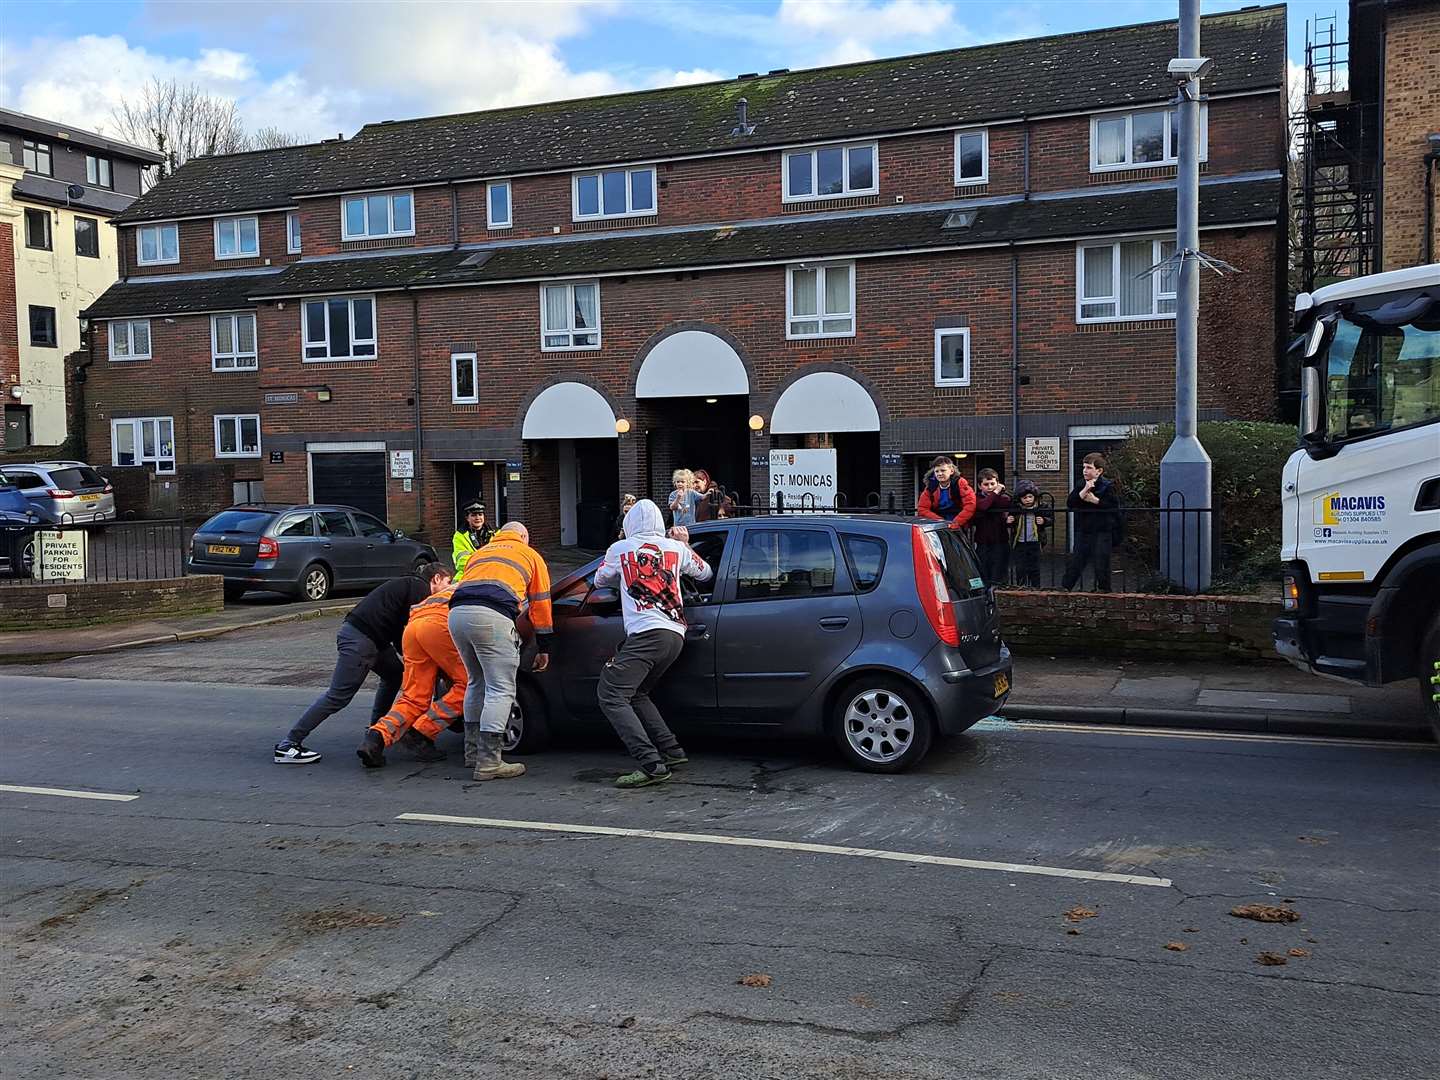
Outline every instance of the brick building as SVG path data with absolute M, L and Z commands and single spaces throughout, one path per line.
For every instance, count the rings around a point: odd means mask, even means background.
M 1173 414 L 1173 280 L 1158 264 L 1173 251 L 1175 164 L 1167 62 L 1176 53 L 1176 23 L 1166 22 L 594 99 L 369 125 L 348 141 L 192 161 L 119 217 L 126 276 L 93 306 L 87 424 L 92 459 L 177 475 L 191 505 L 242 496 L 344 501 L 443 536 L 461 504 L 480 493 L 498 516 L 521 516 L 541 543 L 602 543 L 621 490 L 662 494 L 676 465 L 704 467 L 743 499 L 766 497 L 770 448 L 835 447 L 841 492 L 856 503 L 873 493 L 910 501 L 930 456 L 960 453 L 963 468 L 1025 472 L 1028 440 L 1059 452 L 1050 470 L 1026 472 L 1048 490 L 1063 491 L 1080 456 Z M 1201 319 L 1202 413 L 1209 417 L 1267 417 L 1273 409 L 1283 265 L 1285 18 L 1278 5 L 1204 18 L 1201 43 L 1216 65 L 1207 78 L 1200 213 L 1204 248 L 1244 273 L 1204 281 Z

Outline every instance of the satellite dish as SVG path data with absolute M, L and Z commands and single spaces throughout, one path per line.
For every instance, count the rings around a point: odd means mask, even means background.
M 67 194 L 70 199 L 80 199 L 84 197 L 85 193 L 85 188 L 81 185 L 71 183 L 67 189 Z

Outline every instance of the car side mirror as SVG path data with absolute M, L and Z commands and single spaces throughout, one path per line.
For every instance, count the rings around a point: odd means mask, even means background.
M 391 535 L 391 542 L 406 539 L 405 535 L 402 530 L 396 529 Z

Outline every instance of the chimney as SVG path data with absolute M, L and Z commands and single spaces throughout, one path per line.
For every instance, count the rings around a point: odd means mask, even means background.
M 736 102 L 737 114 L 737 126 L 733 129 L 731 134 L 735 136 L 745 136 L 755 134 L 755 125 L 748 122 L 748 100 L 742 97 Z

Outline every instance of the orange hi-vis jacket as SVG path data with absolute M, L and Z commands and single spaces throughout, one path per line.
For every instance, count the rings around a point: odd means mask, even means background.
M 401 690 L 390 711 L 372 726 L 390 747 L 411 726 L 432 741 L 453 721 L 462 716 L 464 696 L 467 686 L 467 672 L 451 637 L 448 626 L 449 602 L 455 589 L 453 585 L 436 593 L 412 607 L 402 640 L 404 668 Z M 450 685 L 443 697 L 433 699 L 437 678 L 443 675 Z
M 513 620 L 527 610 L 541 651 L 548 652 L 553 628 L 549 573 L 544 559 L 515 532 L 501 529 L 489 543 L 471 555 L 459 572 L 450 607 L 478 604 L 500 611 Z

